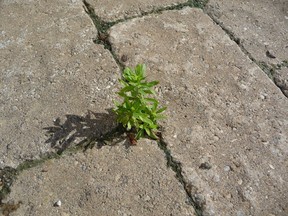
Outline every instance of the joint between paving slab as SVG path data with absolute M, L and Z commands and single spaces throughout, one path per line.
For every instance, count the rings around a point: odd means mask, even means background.
M 286 67 L 288 68 L 288 60 L 285 60 L 279 64 L 275 65 L 267 64 L 266 62 L 262 61 L 258 61 L 254 58 L 250 52 L 249 53 L 242 44 L 240 38 L 236 37 L 234 33 L 230 30 L 225 27 L 222 23 L 217 20 L 212 16 L 208 13 L 205 13 L 219 26 L 220 26 L 223 31 L 228 35 L 230 39 L 236 43 L 240 48 L 243 53 L 248 56 L 248 58 L 258 66 L 273 82 L 281 91 L 284 95 L 284 96 L 288 98 L 284 93 L 282 87 L 278 85 L 275 81 L 275 76 L 276 70 L 280 70 L 281 68 Z
M 209 0 L 188 0 L 188 1 L 184 3 L 180 3 L 172 6 L 160 7 L 155 8 L 149 11 L 142 11 L 140 15 L 139 15 L 128 17 L 124 19 L 119 19 L 115 21 L 109 22 L 107 22 L 103 20 L 96 14 L 94 9 L 92 5 L 87 2 L 87 0 L 83 0 L 84 7 L 83 5 L 83 7 L 86 13 L 88 14 L 92 21 L 98 32 L 98 33 L 95 39 L 92 39 L 94 43 L 103 45 L 105 49 L 109 50 L 113 57 L 115 61 L 122 71 L 124 70 L 125 66 L 122 59 L 118 59 L 115 53 L 112 48 L 111 42 L 109 40 L 109 35 L 108 30 L 113 26 L 119 23 L 134 19 L 135 18 L 139 18 L 152 14 L 158 14 L 165 11 L 174 10 L 180 10 L 184 8 L 185 7 L 194 7 L 203 9 L 205 7 Z
M 159 137 L 158 144 L 159 148 L 164 152 L 167 162 L 167 166 L 171 168 L 175 173 L 175 175 L 178 181 L 180 182 L 184 189 L 189 200 L 189 204 L 193 207 L 197 216 L 202 216 L 204 211 L 202 203 L 197 201 L 191 192 L 191 185 L 185 180 L 183 175 L 182 172 L 182 167 L 181 163 L 174 159 L 172 155 L 171 156 L 171 152 L 169 149 L 167 144 L 163 139 L 162 135 L 161 133 Z
M 109 145 L 109 142 L 117 137 L 119 138 L 124 133 L 124 129 L 120 124 L 118 126 L 109 131 L 98 138 L 93 137 L 91 138 L 87 138 L 82 141 L 74 146 L 66 149 L 60 149 L 54 153 L 49 153 L 43 156 L 38 159 L 32 160 L 27 160 L 18 165 L 16 168 L 9 167 L 5 167 L 0 170 L 0 181 L 1 185 L 0 196 L 0 212 L 5 216 L 16 210 L 20 207 L 21 201 L 17 203 L 3 203 L 3 201 L 7 195 L 11 192 L 11 187 L 14 181 L 21 172 L 37 166 L 49 160 L 54 159 L 59 159 L 63 155 L 67 155 L 75 153 L 81 151 L 85 152 L 85 151 L 94 147 L 97 142 L 97 148 L 101 148 L 102 146 Z
M 3 199 L 11 192 L 10 186 L 11 187 L 14 181 L 21 172 L 41 164 L 48 160 L 56 158 L 58 158 L 61 156 L 57 153 L 49 153 L 51 154 L 47 154 L 41 158 L 40 159 L 30 160 L 25 161 L 17 166 L 17 168 L 7 167 L 3 167 L 5 168 L 1 169 L 0 176 L 2 187 L 0 191 L 0 213 L 2 210 L 2 214 L 5 216 L 16 210 L 20 207 L 21 201 L 17 203 L 3 203 Z

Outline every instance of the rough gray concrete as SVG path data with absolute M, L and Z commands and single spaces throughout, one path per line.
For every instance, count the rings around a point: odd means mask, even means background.
M 127 65 L 134 65 L 140 62 L 146 63 L 149 69 L 148 76 L 152 80 L 156 79 L 160 81 L 160 86 L 158 90 L 160 99 L 168 106 L 167 119 L 163 125 L 164 129 L 163 136 L 173 157 L 182 164 L 183 175 L 187 183 L 187 189 L 201 208 L 204 215 L 287 215 L 288 192 L 287 173 L 288 165 L 287 161 L 288 151 L 287 143 L 288 139 L 288 100 L 275 85 L 256 64 L 252 62 L 230 38 L 227 34 L 200 10 L 187 8 L 183 10 L 164 12 L 160 15 L 153 15 L 135 19 L 112 27 L 110 34 L 110 39 L 113 49 L 119 58 L 123 55 L 127 56 Z
M 186 0 L 164 0 L 160 1 L 150 0 L 143 1 L 139 0 L 123 0 L 119 1 L 93 0 L 87 0 L 88 3 L 92 5 L 92 6 L 95 10 L 96 13 L 102 20 L 107 21 L 114 21 L 140 15 L 144 12 L 149 12 L 159 8 L 162 7 L 172 6 L 177 4 L 186 2 Z
M 182 186 L 174 177 L 174 172 L 167 168 L 164 154 L 158 147 L 156 141 L 141 140 L 136 147 L 126 148 L 123 144 L 113 147 L 106 146 L 100 149 L 95 148 L 84 153 L 79 153 L 69 156 L 65 156 L 60 159 L 51 160 L 32 169 L 22 172 L 15 183 L 13 184 L 12 191 L 4 202 L 22 202 L 19 209 L 10 215 L 20 215 L 24 216 L 37 215 L 59 215 L 63 216 L 74 215 L 93 215 L 97 216 L 110 215 L 176 215 L 191 216 L 195 215 L 193 207 L 187 203 L 187 196 Z M 52 207 L 60 199 L 62 204 L 60 207 Z
M 15 167 L 24 160 L 36 158 L 42 154 L 53 151 L 57 147 L 63 147 L 72 144 L 73 139 L 80 139 L 91 134 L 98 135 L 113 127 L 114 117 L 105 110 L 113 106 L 112 100 L 115 96 L 115 85 L 120 75 L 120 71 L 111 54 L 101 46 L 95 45 L 91 39 L 96 36 L 96 31 L 89 16 L 84 11 L 82 1 L 51 1 L 45 2 L 38 1 L 22 3 L 15 1 L 1 1 L 0 26 L 1 24 L 0 45 L 1 84 L 0 91 L 0 168 L 7 166 Z M 45 128 L 50 130 L 58 130 L 57 137 L 45 136 Z M 67 143 L 60 139 L 63 134 L 71 133 L 70 139 Z M 64 129 L 59 128 L 59 124 L 64 124 Z M 82 121 L 79 116 L 83 117 Z M 81 127 L 85 126 L 86 130 Z
M 242 46 L 251 54 L 253 58 L 260 62 L 264 62 L 273 67 L 275 67 L 275 74 L 271 74 L 276 78 L 275 82 L 282 90 L 284 94 L 288 97 L 288 36 L 288 0 L 282 0 L 275 1 L 267 0 L 246 1 L 236 0 L 232 1 L 228 0 L 210 0 L 205 11 L 224 27 L 234 34 L 236 38 L 239 38 Z M 283 66 L 277 67 L 277 64 Z M 285 60 L 286 64 L 282 64 Z
M 142 2 L 125 0 L 117 3 L 88 0 L 96 14 L 86 14 L 81 0 L 39 1 L 1 0 L 0 5 L 0 62 L 1 66 L 0 81 L 0 215 L 151 215 L 244 216 L 253 215 L 288 216 L 288 172 L 288 141 L 288 100 L 255 63 L 261 63 L 276 67 L 275 82 L 285 90 L 287 81 L 286 70 L 287 5 L 285 1 L 228 2 L 211 0 L 205 10 L 187 8 L 179 10 L 182 6 L 134 19 L 123 20 L 107 32 L 96 17 L 108 22 L 135 16 L 161 8 L 185 2 L 181 0 L 149 1 Z M 103 138 L 103 133 L 110 132 L 116 126 L 115 117 L 111 110 L 119 85 L 117 81 L 120 76 L 119 62 L 129 66 L 134 66 L 139 63 L 147 63 L 148 80 L 160 80 L 160 85 L 156 88 L 161 104 L 168 106 L 167 119 L 161 122 L 163 129 L 159 146 L 154 142 L 142 139 L 137 146 L 130 147 L 127 140 L 116 145 L 93 149 L 86 152 L 63 153 L 58 159 L 46 159 L 45 154 L 74 146 L 83 139 L 92 137 Z M 98 27 L 103 45 L 93 44 L 98 33 L 90 18 Z M 36 166 L 32 168 L 22 161 L 41 157 L 44 162 L 30 161 Z M 189 201 L 187 193 L 192 199 L 196 212 Z M 15 171 L 11 167 L 17 167 L 18 175 L 14 178 Z M 90 7 L 86 7 L 88 13 L 93 13 Z M 227 32 L 234 35 L 234 42 Z M 61 206 L 53 206 L 60 200 Z

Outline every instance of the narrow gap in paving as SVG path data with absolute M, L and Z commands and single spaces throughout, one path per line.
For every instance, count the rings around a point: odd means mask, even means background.
M 171 168 L 175 173 L 176 177 L 178 180 L 182 185 L 185 191 L 187 196 L 189 199 L 189 204 L 193 206 L 194 209 L 197 216 L 202 216 L 203 214 L 204 209 L 203 208 L 202 202 L 195 197 L 191 194 L 191 186 L 185 179 L 182 173 L 182 168 L 181 163 L 174 159 L 172 155 L 171 156 L 171 152 L 167 146 L 167 144 L 163 139 L 162 134 L 160 134 L 158 144 L 159 148 L 165 153 L 165 155 L 167 162 L 167 166 Z
M 115 21 L 110 22 L 106 22 L 104 21 L 96 14 L 94 9 L 92 5 L 87 2 L 87 0 L 83 0 L 84 8 L 85 11 L 89 16 L 93 22 L 98 32 L 98 33 L 97 37 L 93 40 L 94 43 L 103 45 L 105 49 L 109 50 L 113 57 L 115 61 L 121 70 L 122 71 L 124 70 L 125 66 L 123 62 L 125 62 L 125 56 L 121 57 L 121 59 L 118 59 L 115 53 L 112 48 L 111 44 L 109 40 L 109 35 L 108 30 L 113 26 L 119 23 L 134 19 L 135 18 L 139 18 L 152 14 L 158 14 L 164 11 L 175 10 L 180 10 L 184 8 L 185 7 L 192 7 L 201 8 L 203 9 L 208 2 L 208 0 L 188 0 L 188 1 L 184 3 L 180 3 L 176 5 L 163 7 L 158 7 L 146 12 L 142 11 L 140 15 L 133 16 L 123 19 L 119 19 Z
M 109 40 L 109 35 L 107 31 L 110 28 L 114 25 L 120 22 L 125 21 L 123 20 L 119 20 L 112 22 L 106 22 L 101 19 L 100 18 L 100 17 L 96 15 L 94 8 L 85 0 L 83 0 L 84 7 L 83 5 L 83 7 L 85 11 L 89 16 L 94 24 L 97 30 L 98 34 L 96 38 L 94 39 L 93 40 L 94 43 L 103 45 L 105 49 L 109 50 L 118 66 L 119 66 L 120 70 L 123 71 L 125 66 L 124 65 L 117 57 L 115 53 L 113 52 L 111 44 Z
M 20 206 L 21 205 L 21 201 L 17 203 L 3 203 L 3 199 L 11 192 L 10 186 L 11 187 L 14 181 L 21 172 L 25 170 L 36 166 L 40 164 L 41 164 L 47 160 L 60 157 L 60 155 L 56 153 L 51 153 L 39 159 L 31 160 L 24 161 L 23 163 L 19 164 L 17 168 L 8 167 L 4 167 L 4 168 L 0 170 L 0 175 L 1 185 L 2 187 L 0 191 L 0 212 L 5 216 L 9 216 L 10 213 L 17 210 Z
M 85 0 L 83 0 L 85 13 L 86 12 L 93 22 L 98 32 L 97 38 L 93 42 L 97 44 L 102 44 L 105 49 L 109 50 L 118 66 L 119 66 L 122 72 L 125 67 L 125 65 L 121 62 L 125 61 L 123 59 L 119 60 L 113 50 L 111 44 L 109 40 L 109 35 L 108 30 L 116 24 L 129 20 L 146 16 L 151 14 L 155 14 L 160 13 L 164 11 L 175 10 L 180 10 L 186 7 L 191 7 L 204 8 L 208 2 L 208 0 L 188 0 L 187 2 L 178 4 L 173 6 L 161 7 L 152 10 L 148 12 L 142 12 L 140 15 L 131 17 L 125 19 L 121 19 L 111 22 L 107 22 L 103 21 L 100 17 L 96 15 L 94 8 Z M 181 163 L 176 161 L 171 154 L 171 153 L 163 139 L 160 133 L 158 144 L 159 148 L 164 152 L 167 162 L 167 166 L 171 168 L 175 173 L 176 178 L 180 182 L 184 189 L 189 200 L 189 204 L 193 207 L 197 216 L 203 216 L 203 207 L 201 203 L 191 194 L 190 184 L 186 182 L 182 174 L 182 168 Z M 95 146 L 88 144 L 89 148 Z
M 100 137 L 101 138 L 87 138 L 80 142 L 74 148 L 62 149 L 54 153 L 49 153 L 37 159 L 24 161 L 23 163 L 19 164 L 17 168 L 7 167 L 0 170 L 0 184 L 1 188 L 0 193 L 0 210 L 4 216 L 8 215 L 12 212 L 17 210 L 20 206 L 21 202 L 15 203 L 3 203 L 3 200 L 11 191 L 10 187 L 12 186 L 13 182 L 21 172 L 39 165 L 50 159 L 59 159 L 63 153 L 64 154 L 74 153 L 80 151 L 85 151 L 94 147 L 97 142 L 98 148 L 107 145 L 106 141 L 110 141 L 123 135 L 125 131 L 122 126 L 118 125 L 118 126 Z M 86 12 L 92 20 L 98 32 L 97 38 L 94 39 L 94 43 L 103 45 L 105 49 L 109 50 L 117 64 L 122 71 L 126 66 L 119 60 L 114 52 L 113 52 L 111 44 L 109 40 L 108 30 L 114 25 L 118 23 L 152 14 L 160 13 L 164 11 L 175 10 L 180 10 L 186 7 L 191 7 L 204 8 L 208 1 L 209 0 L 188 0 L 187 2 L 178 4 L 173 6 L 160 7 L 147 12 L 143 12 L 139 15 L 130 17 L 125 19 L 121 19 L 111 22 L 106 22 L 100 19 L 100 17 L 96 15 L 93 7 L 85 0 L 83 0 L 85 13 Z M 178 180 L 183 186 L 189 199 L 190 204 L 193 206 L 196 212 L 197 216 L 202 216 L 203 209 L 197 200 L 193 198 L 189 191 L 189 186 L 183 177 L 181 164 L 174 159 L 162 138 L 161 137 L 158 143 L 160 149 L 165 153 L 167 164 L 175 173 Z
M 206 13 L 216 24 L 222 28 L 222 29 L 230 38 L 232 40 L 238 45 L 243 53 L 248 56 L 249 59 L 260 67 L 260 68 L 273 82 L 281 91 L 284 95 L 284 96 L 288 98 L 288 96 L 285 95 L 283 91 L 283 87 L 277 81 L 276 83 L 275 76 L 276 70 L 280 70 L 281 68 L 286 67 L 288 68 L 288 61 L 283 61 L 282 63 L 275 65 L 270 65 L 265 62 L 261 61 L 257 61 L 252 55 L 252 54 L 247 51 L 245 47 L 241 44 L 241 42 L 240 38 L 236 37 L 234 33 L 230 30 L 225 27 L 222 23 L 217 20 L 211 15 L 208 13 Z
M 54 153 L 48 153 L 42 156 L 38 159 L 32 160 L 27 160 L 18 165 L 17 168 L 8 167 L 4 167 L 4 168 L 0 170 L 0 188 L 1 186 L 0 195 L 0 211 L 4 216 L 8 215 L 12 212 L 17 210 L 20 206 L 22 202 L 14 203 L 3 203 L 4 198 L 11 192 L 10 188 L 17 177 L 22 171 L 35 167 L 49 160 L 54 159 L 60 159 L 62 155 L 70 155 L 75 153 L 81 151 L 85 152 L 86 150 L 91 149 L 97 144 L 97 149 L 107 145 L 111 142 L 116 138 L 123 140 L 124 129 L 120 124 L 118 126 L 99 137 L 86 138 L 82 141 L 74 146 L 66 149 L 61 149 Z

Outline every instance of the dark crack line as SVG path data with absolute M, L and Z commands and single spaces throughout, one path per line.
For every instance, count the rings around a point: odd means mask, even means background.
M 115 21 L 109 22 L 107 22 L 103 20 L 96 14 L 94 9 L 92 5 L 87 2 L 87 0 L 83 0 L 84 7 L 83 5 L 83 7 L 85 11 L 89 16 L 98 32 L 96 38 L 92 39 L 94 43 L 103 45 L 105 49 L 109 50 L 118 66 L 123 71 L 125 67 L 124 63 L 125 59 L 119 59 L 115 53 L 112 47 L 111 43 L 109 39 L 109 35 L 108 30 L 113 26 L 119 23 L 138 18 L 153 14 L 159 14 L 165 11 L 178 10 L 180 10 L 184 8 L 184 7 L 199 8 L 203 9 L 208 2 L 208 0 L 188 0 L 188 1 L 184 3 L 180 3 L 172 6 L 160 7 L 155 8 L 149 11 L 141 11 L 140 15 L 139 15 L 128 17 L 124 19 L 119 19 Z
M 189 199 L 189 203 L 194 209 L 197 216 L 203 216 L 203 211 L 204 211 L 202 203 L 197 200 L 191 193 L 191 184 L 188 183 L 185 179 L 182 173 L 182 167 L 181 163 L 174 159 L 168 147 L 167 143 L 163 140 L 162 133 L 160 133 L 158 143 L 159 148 L 164 152 L 167 162 L 167 166 L 171 168 L 175 173 L 175 175 L 177 179 L 182 185 L 185 191 L 187 196 Z
M 73 154 L 77 152 L 83 151 L 84 152 L 89 149 L 92 149 L 97 142 L 97 148 L 100 148 L 104 146 L 113 146 L 118 144 L 126 138 L 122 136 L 126 130 L 120 125 L 117 126 L 106 133 L 98 137 L 87 138 L 82 141 L 74 146 L 66 149 L 62 149 L 52 153 L 48 153 L 44 155 L 39 159 L 31 160 L 27 160 L 18 165 L 17 168 L 7 167 L 0 169 L 0 181 L 1 185 L 0 196 L 0 212 L 5 216 L 18 209 L 22 203 L 21 201 L 17 203 L 3 203 L 3 201 L 11 191 L 12 184 L 16 180 L 18 175 L 23 171 L 37 166 L 42 164 L 47 161 L 53 159 L 60 159 L 62 155 Z M 118 141 L 114 140 L 118 137 Z M 108 143 L 112 141 L 112 145 Z
M 125 67 L 123 63 L 118 59 L 115 53 L 112 48 L 112 46 L 109 40 L 109 36 L 108 31 L 112 26 L 120 22 L 121 21 L 110 22 L 106 22 L 101 19 L 100 18 L 98 15 L 96 15 L 94 8 L 85 0 L 83 0 L 84 7 L 83 5 L 83 7 L 86 13 L 88 14 L 92 21 L 96 29 L 98 34 L 97 35 L 93 40 L 94 43 L 103 45 L 105 49 L 109 50 L 113 58 L 121 70 L 122 71 L 123 71 Z
M 228 35 L 231 40 L 235 42 L 244 54 L 248 56 L 248 58 L 258 66 L 273 82 L 280 90 L 283 94 L 284 96 L 288 98 L 283 91 L 282 86 L 278 84 L 275 80 L 275 76 L 276 70 L 278 70 L 282 68 L 282 67 L 286 67 L 287 61 L 283 61 L 281 64 L 275 65 L 270 65 L 265 62 L 261 61 L 257 61 L 252 55 L 244 46 L 241 42 L 241 39 L 235 36 L 235 35 L 232 31 L 228 29 L 219 21 L 211 15 L 204 10 L 204 11 L 214 22 L 217 25 Z
M 37 166 L 51 159 L 59 159 L 62 154 L 81 151 L 85 151 L 94 147 L 97 142 L 97 148 L 108 145 L 106 141 L 110 141 L 123 135 L 125 131 L 122 126 L 118 126 L 100 137 L 101 138 L 86 138 L 75 146 L 67 149 L 62 149 L 54 153 L 49 153 L 35 160 L 27 160 L 17 166 L 17 168 L 7 167 L 0 169 L 1 190 L 0 191 L 0 210 L 5 216 L 18 209 L 22 201 L 15 204 L 11 204 L 3 203 L 3 199 L 11 192 L 11 187 L 13 183 L 17 178 L 18 175 L 23 171 Z M 89 16 L 93 22 L 98 32 L 97 36 L 93 41 L 94 43 L 103 45 L 105 49 L 109 50 L 122 72 L 125 67 L 124 63 L 118 59 L 109 40 L 108 30 L 113 26 L 119 23 L 136 18 L 140 18 L 152 14 L 157 14 L 171 10 L 180 10 L 186 7 L 195 7 L 203 9 L 208 2 L 208 0 L 189 0 L 184 3 L 180 3 L 176 5 L 156 8 L 146 12 L 144 11 L 139 15 L 117 20 L 112 22 L 106 22 L 96 15 L 94 8 L 85 0 L 83 0 L 83 7 L 85 11 Z M 191 204 L 194 208 L 198 216 L 202 216 L 202 211 L 201 207 L 189 192 L 189 186 L 183 178 L 181 163 L 177 162 L 172 156 L 169 149 L 168 150 L 167 145 L 162 138 L 158 141 L 158 145 L 164 152 L 166 156 L 167 164 L 176 174 L 176 177 L 183 186 L 189 198 Z M 123 138 L 119 140 L 126 139 Z
M 25 170 L 36 166 L 40 164 L 41 164 L 47 160 L 54 158 L 58 158 L 60 156 L 56 153 L 50 153 L 48 154 L 47 154 L 42 158 L 34 160 L 29 160 L 22 162 L 24 163 L 19 164 L 17 168 L 7 167 L 2 168 L 4 169 L 0 169 L 0 179 L 2 184 L 2 188 L 0 191 L 0 213 L 1 211 L 4 216 L 9 216 L 11 212 L 15 211 L 19 208 L 22 203 L 20 200 L 18 203 L 3 203 L 3 199 L 11 192 L 11 187 L 13 183 L 21 172 Z
M 155 14 L 159 14 L 165 11 L 177 10 L 181 10 L 185 7 L 195 7 L 203 9 L 208 2 L 208 0 L 188 0 L 187 2 L 178 4 L 173 6 L 159 7 L 147 12 L 143 12 L 139 15 L 130 17 L 129 18 L 121 19 L 111 22 L 106 22 L 101 19 L 95 12 L 94 8 L 85 0 L 83 0 L 85 13 L 86 12 L 93 22 L 98 32 L 97 38 L 93 40 L 94 43 L 103 45 L 105 49 L 109 50 L 118 66 L 123 70 L 125 67 L 124 63 L 118 59 L 115 53 L 112 48 L 111 42 L 109 40 L 109 35 L 108 30 L 113 26 L 119 23 L 136 18 L 140 18 L 148 15 Z M 197 200 L 191 193 L 191 185 L 186 182 L 183 176 L 181 163 L 177 161 L 172 157 L 171 153 L 163 139 L 161 133 L 159 138 L 158 143 L 159 148 L 164 152 L 167 162 L 167 166 L 171 168 L 175 173 L 177 179 L 183 187 L 189 200 L 189 204 L 193 207 L 197 216 L 203 216 L 203 205 L 199 202 Z M 85 150 L 87 147 L 92 148 L 94 145 L 94 141 L 89 140 L 85 140 L 86 144 Z

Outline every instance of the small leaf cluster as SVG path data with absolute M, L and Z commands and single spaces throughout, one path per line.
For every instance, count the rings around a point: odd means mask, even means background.
M 133 69 L 127 67 L 123 72 L 122 79 L 119 80 L 123 87 L 118 93 L 123 99 L 123 101 L 121 104 L 117 102 L 115 103 L 116 107 L 114 110 L 117 116 L 117 121 L 123 125 L 127 130 L 127 131 L 131 131 L 136 134 L 136 140 L 147 135 L 151 138 L 157 139 L 155 132 L 158 128 L 157 120 L 164 118 L 166 117 L 161 114 L 167 107 L 160 108 L 158 107 L 159 103 L 155 98 L 151 97 L 151 95 L 155 95 L 155 92 L 152 87 L 153 87 L 159 83 L 158 81 L 147 82 L 145 75 L 145 69 L 146 69 L 144 64 L 139 64 Z

